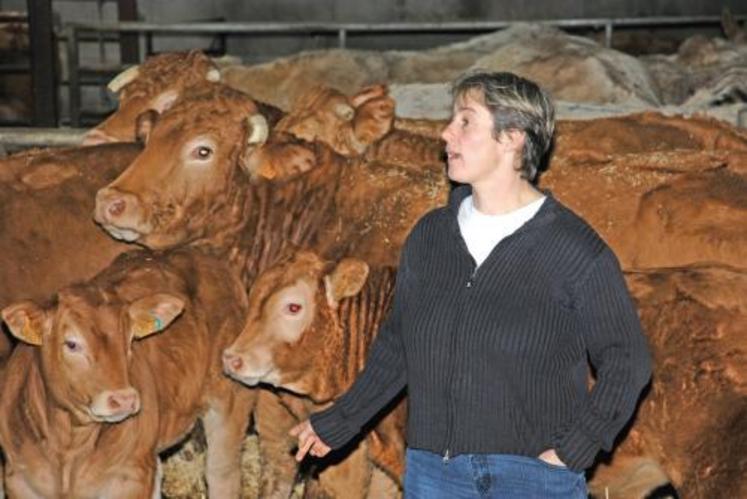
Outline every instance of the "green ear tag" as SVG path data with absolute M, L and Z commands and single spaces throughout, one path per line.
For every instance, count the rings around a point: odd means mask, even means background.
M 161 330 L 163 326 L 162 322 L 159 317 L 154 317 L 155 329 L 156 331 L 160 331 Z

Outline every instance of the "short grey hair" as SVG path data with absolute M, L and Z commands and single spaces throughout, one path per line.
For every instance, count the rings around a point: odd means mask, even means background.
M 520 169 L 521 177 L 530 181 L 534 180 L 543 157 L 551 146 L 555 124 L 555 112 L 553 103 L 549 94 L 534 82 L 509 72 L 487 72 L 479 70 L 460 76 L 453 84 L 451 91 L 454 100 L 473 97 L 486 106 L 493 116 L 494 128 L 494 136 L 497 140 L 501 133 L 508 130 L 518 130 L 525 132 L 525 141 Z

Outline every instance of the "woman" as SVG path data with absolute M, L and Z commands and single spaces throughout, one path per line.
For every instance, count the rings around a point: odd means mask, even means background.
M 585 472 L 600 449 L 608 450 L 635 408 L 639 393 L 650 377 L 650 358 L 638 318 L 614 254 L 588 225 L 548 193 L 541 192 L 532 184 L 542 157 L 550 147 L 554 128 L 554 110 L 548 95 L 534 83 L 509 73 L 474 73 L 455 82 L 453 117 L 444 132 L 450 179 L 463 185 L 453 191 L 448 205 L 424 215 L 403 246 L 392 312 L 377 338 L 365 368 L 349 391 L 328 409 L 314 415 L 291 432 L 299 438 L 299 461 L 308 453 L 320 457 L 348 442 L 392 398 L 407 386 L 408 410 L 405 497 L 586 498 Z M 592 389 L 586 386 L 589 360 L 597 375 Z

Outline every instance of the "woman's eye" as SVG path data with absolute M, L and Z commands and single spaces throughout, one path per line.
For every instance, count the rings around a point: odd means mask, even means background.
M 212 149 L 206 146 L 198 146 L 193 152 L 193 156 L 197 159 L 204 160 L 210 158 L 213 153 Z
M 287 305 L 287 310 L 292 314 L 296 314 L 301 311 L 302 307 L 302 305 L 295 303 L 291 303 Z
M 79 343 L 74 340 L 68 339 L 64 340 L 64 344 L 67 350 L 71 352 L 77 352 L 81 350 L 81 347 Z

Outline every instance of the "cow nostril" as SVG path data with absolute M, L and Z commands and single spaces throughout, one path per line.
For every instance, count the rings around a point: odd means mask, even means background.
M 112 394 L 107 399 L 107 404 L 112 411 L 126 411 L 133 412 L 137 408 L 138 398 L 136 394 L 132 393 L 128 393 L 126 394 Z
M 223 360 L 225 368 L 230 371 L 230 370 L 237 371 L 241 369 L 243 363 L 240 357 L 228 352 L 223 352 Z
M 121 404 L 120 400 L 116 397 L 112 395 L 108 397 L 108 404 L 111 409 L 117 410 L 121 408 Z
M 231 360 L 231 366 L 235 371 L 239 371 L 242 367 L 243 362 L 242 361 L 241 357 L 238 357 L 238 356 Z
M 107 208 L 107 212 L 112 216 L 120 216 L 124 211 L 126 207 L 126 204 L 124 200 L 120 198 L 115 200 L 111 202 Z

